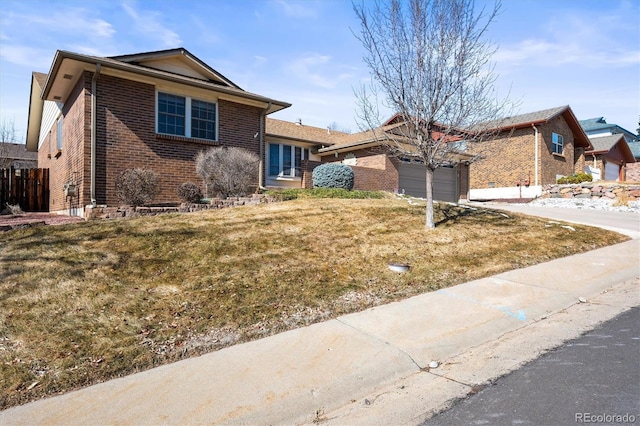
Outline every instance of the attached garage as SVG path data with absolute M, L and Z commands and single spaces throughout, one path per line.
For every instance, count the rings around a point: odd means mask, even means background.
M 611 162 L 607 162 L 605 165 L 605 175 L 604 180 L 609 181 L 615 181 L 619 180 L 620 166 L 617 164 Z
M 422 198 L 426 198 L 426 173 L 425 166 L 421 164 L 403 162 L 399 164 L 398 168 L 399 178 L 399 192 L 404 194 Z M 434 177 L 433 191 L 435 200 L 453 202 L 457 203 L 459 199 L 458 182 L 458 172 L 457 168 L 441 167 L 435 170 Z

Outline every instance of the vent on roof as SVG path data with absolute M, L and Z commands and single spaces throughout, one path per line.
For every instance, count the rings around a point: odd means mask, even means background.
M 62 99 L 61 96 L 54 96 L 54 97 L 53 99 L 57 101 L 60 101 Z
M 63 77 L 65 79 L 71 80 L 73 77 L 72 75 L 68 74 L 64 74 Z

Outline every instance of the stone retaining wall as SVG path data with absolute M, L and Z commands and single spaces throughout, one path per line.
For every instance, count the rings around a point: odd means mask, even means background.
M 152 216 L 160 214 L 193 212 L 205 210 L 216 209 L 248 205 L 255 205 L 263 203 L 270 203 L 275 201 L 274 197 L 261 194 L 255 194 L 249 197 L 233 197 L 225 199 L 212 199 L 209 203 L 203 204 L 183 203 L 179 205 L 169 206 L 143 206 L 137 207 L 127 206 L 111 207 L 105 206 L 89 207 L 85 208 L 85 219 L 89 220 L 98 219 L 111 219 L 128 217 L 147 216 Z
M 602 184 L 590 182 L 585 182 L 580 184 L 554 185 L 544 185 L 542 197 L 551 198 L 573 198 L 596 199 L 609 199 L 613 200 L 617 199 L 631 201 L 640 200 L 640 185 L 606 184 Z

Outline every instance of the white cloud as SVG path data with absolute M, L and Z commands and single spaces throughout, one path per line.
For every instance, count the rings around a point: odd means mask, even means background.
M 317 16 L 317 11 L 314 6 L 316 5 L 310 1 L 304 1 L 280 0 L 276 0 L 274 3 L 283 11 L 286 16 L 294 18 L 312 18 Z
M 13 64 L 29 67 L 35 70 L 48 70 L 51 64 L 53 57 L 52 53 L 47 49 L 41 49 L 32 47 L 17 45 L 3 45 L 0 51 L 0 56 L 3 60 Z
M 331 57 L 327 55 L 313 54 L 295 60 L 287 66 L 287 70 L 293 74 L 302 81 L 312 85 L 328 89 L 332 89 L 342 82 L 352 78 L 353 74 L 349 72 L 340 72 L 336 74 L 337 71 L 344 67 L 337 66 L 331 62 Z
M 179 35 L 167 27 L 167 25 L 161 22 L 161 14 L 156 12 L 147 11 L 139 12 L 135 9 L 135 2 L 123 2 L 122 7 L 125 11 L 134 21 L 133 25 L 136 31 L 141 33 L 148 38 L 159 39 L 164 46 L 171 48 L 178 47 L 182 44 L 182 40 Z
M 52 14 L 42 15 L 32 14 L 26 15 L 16 14 L 6 23 L 15 25 L 19 24 L 25 28 L 32 28 L 36 25 L 39 33 L 51 31 L 57 33 L 82 34 L 89 38 L 110 38 L 115 34 L 115 30 L 111 24 L 104 20 L 91 17 L 92 12 L 90 10 L 81 8 L 67 8 L 58 10 Z

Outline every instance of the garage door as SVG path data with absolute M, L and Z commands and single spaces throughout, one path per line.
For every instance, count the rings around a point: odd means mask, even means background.
M 618 164 L 607 162 L 605 165 L 605 177 L 604 179 L 608 181 L 616 181 L 619 179 L 619 175 L 620 167 Z
M 411 163 L 401 163 L 399 166 L 399 191 L 408 195 L 422 198 L 426 198 L 426 171 L 424 165 Z M 434 174 L 434 180 L 433 191 L 435 200 L 454 202 L 458 202 L 459 198 L 457 187 L 457 168 L 450 168 L 442 167 L 437 169 Z

